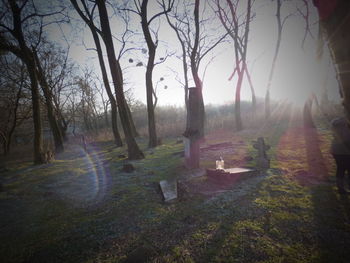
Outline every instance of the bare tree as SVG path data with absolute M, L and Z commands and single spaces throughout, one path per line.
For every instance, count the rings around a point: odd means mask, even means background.
M 226 0 L 226 4 L 224 7 L 219 0 L 216 0 L 216 3 L 218 16 L 222 24 L 232 39 L 234 43 L 235 59 L 235 67 L 232 77 L 236 72 L 238 76 L 236 85 L 235 100 L 235 118 L 236 128 L 238 131 L 243 129 L 240 107 L 240 97 L 242 85 L 245 73 L 247 72 L 247 68 L 246 61 L 247 56 L 248 44 L 249 28 L 252 17 L 251 13 L 252 1 L 248 0 L 246 6 L 246 12 L 244 15 L 240 15 L 238 11 L 239 4 L 242 3 L 238 0 Z M 242 21 L 239 19 L 243 17 Z
M 96 0 L 97 5 L 99 12 L 101 28 L 103 39 L 105 44 L 112 78 L 116 93 L 116 97 L 120 116 L 124 131 L 126 141 L 128 148 L 128 159 L 140 159 L 145 157 L 142 152 L 139 148 L 137 144 L 133 135 L 127 108 L 127 103 L 125 99 L 123 87 L 123 76 L 120 64 L 116 57 L 112 36 L 109 21 L 107 9 L 104 0 Z
M 83 75 L 77 78 L 76 83 L 79 90 L 80 96 L 80 102 L 77 107 L 81 114 L 84 124 L 86 131 L 91 132 L 98 135 L 99 126 L 98 125 L 98 119 L 99 113 L 97 107 L 97 100 L 96 96 L 98 92 L 98 89 L 94 81 L 93 73 L 88 68 L 84 68 Z
M 43 14 L 39 13 L 33 1 L 21 1 L 9 0 L 3 3 L 4 8 L 1 12 L 0 19 L 0 27 L 4 30 L 0 34 L 0 49 L 11 52 L 12 53 L 21 59 L 26 66 L 31 84 L 32 105 L 34 129 L 34 163 L 39 164 L 44 162 L 43 153 L 42 123 L 40 109 L 40 97 L 34 57 L 30 48 L 31 45 L 37 46 L 40 42 L 44 24 L 44 18 L 51 15 L 59 13 L 55 12 L 48 14 Z M 36 27 L 36 31 L 31 30 Z
M 209 54 L 220 44 L 224 41 L 228 34 L 221 33 L 220 28 L 215 26 L 213 23 L 213 18 L 208 15 L 205 2 L 202 7 L 202 12 L 200 12 L 200 2 L 194 4 L 195 9 L 193 11 L 193 4 L 185 1 L 184 2 L 176 1 L 172 10 L 172 12 L 166 13 L 166 17 L 169 24 L 176 34 L 177 39 L 181 47 L 181 56 L 183 71 L 183 80 L 185 103 L 188 112 L 189 85 L 190 77 L 188 73 L 189 68 L 188 66 L 190 63 L 190 67 L 193 81 L 195 82 L 195 86 L 201 90 L 198 95 L 200 99 L 202 93 L 203 85 L 202 83 L 207 67 L 211 61 L 206 65 L 201 80 L 200 73 L 200 68 L 205 57 Z M 204 131 L 204 103 L 203 106 L 203 113 L 202 128 Z M 189 115 L 187 115 L 186 130 L 188 130 L 189 122 Z M 162 0 L 163 9 L 166 10 L 166 5 Z
M 52 95 L 47 81 L 42 67 L 38 56 L 36 50 L 33 48 L 32 50 L 36 66 L 36 73 L 41 87 L 43 91 L 46 103 L 47 113 L 47 114 L 49 121 L 51 130 L 53 135 L 55 147 L 55 153 L 64 152 L 63 137 L 57 121 L 54 110 Z
M 158 38 L 157 31 L 153 31 L 153 37 L 152 34 L 151 23 L 157 18 L 169 12 L 173 6 L 174 0 L 169 0 L 164 10 L 154 15 L 150 18 L 148 16 L 148 0 L 143 0 L 142 2 L 138 1 L 134 1 L 135 9 L 124 8 L 123 10 L 129 11 L 136 14 L 140 17 L 141 21 L 141 25 L 144 37 L 147 45 L 148 51 L 148 58 L 145 77 L 146 85 L 147 108 L 148 118 L 149 144 L 149 147 L 157 147 L 157 140 L 156 123 L 153 99 L 155 93 L 152 80 L 155 63 L 156 50 L 158 46 Z M 164 1 L 163 2 L 163 6 L 165 6 Z
M 276 12 L 277 32 L 277 39 L 273 58 L 269 75 L 266 89 L 265 102 L 265 118 L 269 120 L 271 112 L 270 105 L 270 91 L 272 83 L 274 73 L 278 55 L 279 54 L 280 46 L 282 38 L 282 33 L 283 27 L 286 21 L 291 14 L 289 14 L 282 19 L 281 15 L 281 11 L 282 1 L 284 0 L 276 0 Z
M 184 91 L 184 98 L 186 109 L 187 112 L 188 110 L 188 99 L 189 79 L 188 74 L 187 55 L 187 51 L 188 49 L 186 44 L 189 44 L 186 40 L 184 32 L 181 25 L 181 21 L 179 21 L 178 13 L 177 9 L 178 3 L 178 1 L 174 11 L 175 15 L 173 15 L 175 22 L 172 22 L 170 18 L 168 13 L 166 13 L 166 17 L 169 25 L 175 31 L 176 35 L 181 47 L 181 56 L 183 71 L 183 75 L 184 83 L 183 81 Z M 163 0 L 163 2 L 162 3 L 164 10 L 166 6 Z
M 65 105 L 68 101 L 68 97 L 73 87 L 75 70 L 76 66 L 75 63 L 71 62 L 68 57 L 69 53 L 69 47 L 66 49 L 62 48 L 58 45 L 43 39 L 42 42 L 37 51 L 44 76 L 46 80 L 52 100 L 53 107 L 57 122 L 64 141 L 66 141 L 67 137 L 66 133 L 68 128 L 69 122 L 64 113 Z
M 17 59 L 10 58 L 11 61 L 7 61 L 9 56 L 4 56 L 1 60 L 0 67 L 4 68 L 0 77 L 0 90 L 1 94 L 0 111 L 2 113 L 0 116 L 0 137 L 2 141 L 4 155 L 10 154 L 10 150 L 13 136 L 16 130 L 24 121 L 30 117 L 30 106 L 28 103 L 28 83 L 28 76 L 24 65 Z
M 118 129 L 117 122 L 117 103 L 115 97 L 109 84 L 108 76 L 103 56 L 102 48 L 98 34 L 101 34 L 101 30 L 96 27 L 94 20 L 94 12 L 96 8 L 96 3 L 93 3 L 93 6 L 89 9 L 88 3 L 84 0 L 81 0 L 82 8 L 80 8 L 76 0 L 70 0 L 79 15 L 88 26 L 90 30 L 94 40 L 95 45 L 101 71 L 103 81 L 110 103 L 111 107 L 112 129 L 114 137 L 115 143 L 118 146 L 122 146 L 122 140 Z

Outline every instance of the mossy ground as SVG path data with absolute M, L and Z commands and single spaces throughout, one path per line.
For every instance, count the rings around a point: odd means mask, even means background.
M 89 146 L 89 155 L 76 145 L 71 145 L 53 163 L 34 167 L 28 161 L 8 163 L 9 171 L 0 175 L 4 187 L 0 195 L 0 262 L 124 262 L 133 254 L 151 262 L 350 262 L 350 206 L 348 198 L 339 195 L 334 185 L 334 163 L 328 151 L 331 136 L 327 129 L 306 130 L 287 121 L 279 121 L 258 130 L 246 130 L 236 134 L 226 131 L 218 131 L 207 136 L 206 145 L 228 142 L 232 143 L 231 150 L 204 152 L 200 166 L 212 168 L 218 155 L 223 155 L 226 164 L 237 166 L 254 166 L 256 162 L 246 157 L 255 156 L 251 141 L 259 136 L 264 136 L 272 147 L 269 152 L 272 168 L 259 176 L 241 181 L 222 192 L 211 196 L 190 193 L 185 193 L 174 203 L 164 204 L 157 182 L 163 179 L 180 178 L 185 171 L 181 154 L 184 145 L 176 143 L 176 139 L 165 139 L 162 146 L 152 149 L 146 149 L 146 140 L 138 139 L 146 158 L 138 161 L 129 161 L 120 154 L 125 154 L 125 148 L 115 148 L 112 142 L 100 142 Z M 136 170 L 132 173 L 121 172 L 124 163 L 132 163 Z M 206 178 L 194 178 L 191 186 L 198 184 Z

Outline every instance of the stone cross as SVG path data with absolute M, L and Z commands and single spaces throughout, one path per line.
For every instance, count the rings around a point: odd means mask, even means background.
M 268 157 L 267 156 L 266 151 L 270 149 L 270 146 L 265 144 L 264 138 L 263 137 L 259 137 L 256 142 L 255 140 L 253 146 L 253 147 L 258 150 L 257 163 L 257 168 L 260 169 L 266 169 L 270 168 L 270 161 Z

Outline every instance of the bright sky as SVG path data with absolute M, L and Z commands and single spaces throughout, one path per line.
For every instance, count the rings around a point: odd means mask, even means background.
M 304 50 L 300 47 L 304 32 L 305 23 L 300 16 L 289 17 L 283 30 L 282 41 L 271 90 L 271 99 L 288 99 L 297 104 L 302 105 L 310 92 L 321 93 L 325 82 L 327 86 L 329 97 L 334 100 L 339 100 L 336 78 L 333 68 L 329 62 L 328 48 L 325 48 L 325 54 L 321 61 L 316 61 L 317 33 L 318 27 L 315 23 L 316 18 L 315 11 L 312 6 L 313 17 L 311 17 L 314 39 L 308 36 Z M 248 52 L 248 64 L 257 96 L 264 97 L 266 90 L 266 84 L 271 65 L 277 37 L 277 28 L 275 16 L 275 1 L 256 1 L 255 6 L 256 17 L 251 24 Z M 222 104 L 234 101 L 235 93 L 236 77 L 231 81 L 227 81 L 233 70 L 234 60 L 233 44 L 225 43 L 218 47 L 207 59 L 211 58 L 215 53 L 215 58 L 208 66 L 205 77 L 203 95 L 206 104 Z M 182 65 L 179 59 L 172 57 L 154 69 L 154 87 L 162 76 L 165 81 L 159 82 L 157 90 L 158 98 L 158 105 L 184 105 L 184 92 L 179 82 L 175 80 L 175 72 L 182 78 Z M 71 44 L 70 53 L 71 58 L 77 61 L 81 65 L 85 64 L 95 68 L 96 74 L 100 73 L 95 51 L 85 49 L 93 47 L 93 43 L 89 29 L 72 21 L 73 28 L 67 25 L 61 26 Z M 131 88 L 135 98 L 144 102 L 146 98 L 145 83 L 145 67 L 135 67 L 136 62 L 132 64 L 128 63 L 129 58 L 146 63 L 146 57 L 142 55 L 126 54 L 121 61 L 122 67 L 126 68 L 125 73 L 126 89 Z M 168 42 L 167 47 L 170 51 L 179 50 L 179 46 L 173 32 L 166 22 L 162 22 L 160 27 L 159 36 L 160 41 Z M 247 80 L 244 80 L 241 96 L 245 100 L 250 100 L 251 95 Z M 115 20 L 111 18 L 111 26 L 114 34 L 124 29 Z M 157 51 L 156 59 L 165 55 L 165 45 L 161 44 Z M 58 38 L 62 39 L 60 30 L 54 29 L 51 38 Z M 282 17 L 291 12 L 291 6 L 284 6 L 282 10 Z M 135 25 L 139 25 L 139 17 L 132 15 Z M 205 60 L 201 67 L 201 75 L 206 65 Z M 144 43 L 142 45 L 137 48 L 146 47 Z M 157 9 L 152 7 L 149 12 Z

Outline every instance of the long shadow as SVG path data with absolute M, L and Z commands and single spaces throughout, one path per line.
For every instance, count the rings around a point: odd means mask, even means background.
M 329 171 L 324 157 L 321 151 L 320 146 L 321 143 L 319 135 L 316 128 L 310 128 L 304 127 L 303 132 L 305 140 L 306 149 L 306 153 L 308 168 L 308 178 L 305 179 L 309 181 L 308 183 L 317 183 L 326 179 L 329 175 Z
M 317 244 L 320 255 L 320 262 L 350 262 L 350 204 L 348 196 L 340 196 L 337 192 L 335 186 L 324 180 L 331 175 L 320 148 L 320 139 L 316 128 L 304 128 L 304 132 L 306 147 L 309 178 L 298 178 L 305 182 L 315 184 L 312 188 L 312 198 L 314 209 L 314 218 Z

